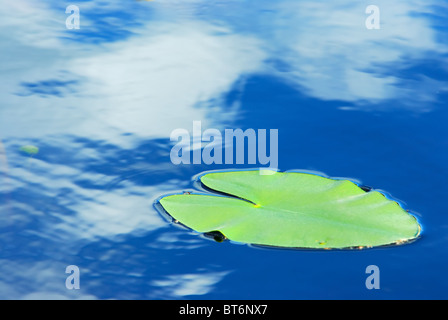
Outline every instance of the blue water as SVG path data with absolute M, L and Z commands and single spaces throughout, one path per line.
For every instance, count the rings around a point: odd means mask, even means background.
M 4 299 L 447 299 L 447 264 L 448 218 L 446 201 L 448 169 L 447 103 L 448 99 L 448 1 L 375 1 L 381 13 L 380 29 L 365 28 L 367 1 L 217 1 L 77 1 L 80 12 L 80 29 L 67 29 L 65 8 L 71 3 L 28 1 L 1 1 L 0 23 L 0 297 Z M 170 159 L 170 132 L 181 127 L 191 132 L 193 121 L 201 121 L 203 129 L 279 129 L 279 170 L 315 170 L 332 177 L 347 177 L 387 192 L 415 214 L 424 229 L 420 240 L 407 245 L 356 251 L 328 251 L 263 249 L 230 242 L 218 243 L 168 223 L 153 206 L 155 200 L 166 193 L 195 189 L 192 177 L 207 170 L 252 168 L 258 165 L 174 165 Z M 67 290 L 65 269 L 72 264 L 80 269 L 80 289 Z M 377 265 L 380 271 L 380 289 L 366 289 L 366 266 Z M 39 152 L 32 156 L 19 149 L 26 145 L 38 146 Z

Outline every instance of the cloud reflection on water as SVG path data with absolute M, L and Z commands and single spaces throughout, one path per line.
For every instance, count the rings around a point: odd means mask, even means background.
M 428 2 L 416 1 L 375 1 L 381 12 L 381 30 L 368 30 L 363 24 L 368 15 L 364 14 L 367 3 L 332 3 L 321 1 L 314 2 L 302 1 L 283 1 L 274 6 L 277 10 L 277 14 L 273 15 L 273 28 L 272 37 L 277 45 L 274 47 L 281 60 L 285 61 L 289 67 L 288 72 L 279 72 L 279 75 L 295 83 L 309 95 L 324 100 L 342 100 L 352 102 L 376 102 L 380 100 L 409 98 L 410 92 L 402 87 L 403 82 L 412 88 L 413 100 L 426 100 L 429 90 L 420 86 L 425 79 L 403 79 L 394 75 L 390 68 L 386 70 L 381 66 L 406 64 L 413 60 L 423 57 L 430 52 L 447 53 L 448 49 L 447 45 L 437 41 L 437 31 L 432 28 L 429 20 L 415 17 L 412 13 L 435 9 L 428 6 Z M 439 82 L 433 84 L 446 89 L 446 83 Z M 279 50 L 283 48 L 284 54 Z M 280 26 L 277 30 L 274 26 Z
M 424 1 L 376 2 L 382 13 L 382 30 L 367 30 L 364 26 L 366 3 L 315 1 L 257 1 L 258 10 L 236 1 L 211 4 L 201 1 L 166 1 L 130 5 L 121 1 L 81 2 L 81 30 L 78 34 L 65 29 L 65 11 L 61 4 L 23 0 L 6 3 L 0 15 L 0 60 L 12 63 L 2 63 L 0 75 L 0 137 L 5 142 L 9 167 L 6 171 L 10 181 L 8 192 L 0 185 L 1 196 L 10 195 L 11 210 L 1 212 L 3 246 L 0 279 L 0 295 L 7 298 L 66 297 L 65 288 L 60 289 L 62 264 L 52 265 L 50 256 L 66 259 L 65 250 L 80 256 L 93 274 L 90 287 L 98 290 L 103 286 L 102 269 L 108 275 L 123 275 L 123 288 L 138 275 L 146 275 L 146 283 L 152 290 L 145 298 L 178 298 L 191 295 L 207 295 L 230 272 L 223 267 L 201 266 L 199 261 L 185 269 L 163 269 L 159 258 L 168 252 L 206 250 L 203 242 L 174 233 L 152 207 L 152 201 L 162 193 L 189 186 L 190 178 L 199 168 L 177 168 L 169 162 L 169 134 L 176 128 L 191 129 L 192 120 L 202 120 L 203 127 L 224 128 L 246 111 L 238 103 L 230 104 L 223 97 L 237 85 L 244 94 L 244 80 L 254 75 L 273 75 L 309 96 L 323 100 L 341 100 L 351 108 L 402 99 L 408 107 L 428 111 L 439 93 L 447 90 L 444 72 L 439 79 L 398 72 L 399 66 L 410 70 L 431 52 L 441 61 L 448 48 L 439 41 L 441 31 L 431 27 L 430 15 L 416 17 L 415 12 L 438 13 Z M 18 147 L 30 142 L 40 146 L 41 153 L 33 160 L 17 153 Z M 143 254 L 138 254 L 141 244 L 116 248 L 129 238 L 144 234 L 149 242 Z M 149 254 L 155 266 L 148 267 L 154 274 L 147 274 L 146 259 Z M 141 297 L 138 292 L 127 293 L 125 289 L 119 297 Z M 95 247 L 90 256 L 85 255 L 86 243 Z M 275 112 L 282 112 L 282 106 L 276 106 Z M 133 266 L 127 271 L 121 264 Z M 31 257 L 38 261 L 25 262 Z
M 154 290 L 149 296 L 153 298 L 177 299 L 194 295 L 204 295 L 210 292 L 217 283 L 221 281 L 223 277 L 230 273 L 228 272 L 199 272 L 192 274 L 182 274 L 170 275 L 160 280 L 156 280 L 151 283 L 154 286 L 158 288 L 158 290 Z

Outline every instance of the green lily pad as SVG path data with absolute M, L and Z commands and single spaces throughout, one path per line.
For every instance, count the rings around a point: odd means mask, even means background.
M 208 188 L 222 194 L 201 194 L 189 193 L 170 195 L 161 198 L 159 202 L 166 212 L 178 222 L 198 232 L 220 234 L 233 241 L 259 245 L 294 248 L 315 248 L 319 249 L 342 248 L 361 248 L 404 243 L 418 238 L 421 228 L 415 217 L 411 215 L 396 202 L 387 198 L 378 191 L 366 191 L 350 180 L 332 179 L 309 173 L 293 172 L 277 172 L 267 175 L 251 170 L 242 171 L 213 172 L 201 176 L 200 181 Z
M 25 145 L 20 148 L 20 152 L 21 151 L 25 153 L 26 153 L 31 156 L 35 155 L 39 152 L 39 148 L 35 146 L 31 145 Z

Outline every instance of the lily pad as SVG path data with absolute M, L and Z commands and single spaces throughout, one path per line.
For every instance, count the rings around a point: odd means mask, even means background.
M 213 172 L 201 176 L 200 181 L 206 187 L 221 194 L 203 194 L 189 193 L 170 195 L 161 198 L 159 202 L 166 212 L 178 222 L 200 233 L 219 233 L 233 241 L 259 245 L 294 248 L 315 248 L 319 249 L 342 248 L 361 248 L 404 243 L 418 238 L 421 228 L 415 217 L 410 214 L 395 201 L 388 199 L 380 192 L 373 190 L 367 191 L 349 180 L 333 179 L 309 173 L 295 172 L 278 172 L 268 175 L 263 175 L 253 169 L 248 171 L 235 171 Z
M 39 152 L 39 148 L 35 146 L 31 145 L 25 145 L 20 148 L 20 152 L 21 151 L 25 153 L 26 153 L 31 156 L 35 155 Z

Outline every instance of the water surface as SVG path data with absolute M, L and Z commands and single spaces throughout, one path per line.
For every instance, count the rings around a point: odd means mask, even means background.
M 66 2 L 24 0 L 2 3 L 0 15 L 0 247 L 0 298 L 5 299 L 336 299 L 447 299 L 448 284 L 446 279 L 448 219 L 445 202 L 448 167 L 447 103 L 448 97 L 447 1 L 375 1 L 381 12 L 381 30 L 370 30 L 365 27 L 367 1 L 335 1 L 202 1 L 79 1 L 80 29 L 66 29 Z M 179 127 L 191 131 L 193 121 L 201 121 L 203 128 L 279 129 L 279 170 L 315 170 L 334 177 L 349 177 L 392 194 L 417 216 L 423 227 L 422 238 L 412 245 L 357 251 L 267 250 L 229 242 L 217 243 L 167 223 L 153 206 L 154 201 L 163 194 L 193 188 L 192 177 L 206 170 L 250 168 L 254 165 L 172 165 L 170 133 Z M 78 265 L 81 273 L 81 290 L 68 290 L 65 286 L 67 265 Z M 366 290 L 366 266 L 377 265 L 381 272 L 381 289 Z M 31 156 L 19 150 L 24 145 L 38 146 L 38 154 Z

